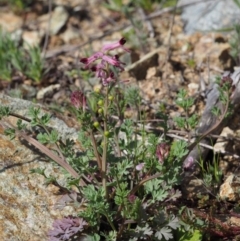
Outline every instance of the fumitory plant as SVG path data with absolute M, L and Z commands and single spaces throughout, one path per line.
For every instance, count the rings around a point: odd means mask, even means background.
M 74 202 L 81 202 L 82 210 L 74 216 L 70 216 L 54 222 L 53 226 L 49 233 L 49 240 L 70 240 L 83 235 L 89 240 L 129 240 L 133 241 L 142 240 L 174 240 L 174 233 L 180 226 L 177 209 L 172 205 L 181 196 L 181 192 L 176 188 L 181 182 L 182 160 L 187 153 L 186 148 L 187 144 L 182 141 L 175 141 L 170 144 L 169 140 L 146 131 L 143 125 L 139 125 L 138 120 L 125 119 L 125 109 L 134 104 L 138 112 L 138 118 L 141 118 L 141 98 L 136 88 L 126 88 L 125 81 L 119 79 L 119 72 L 124 70 L 124 64 L 117 54 L 111 54 L 117 50 L 131 52 L 124 46 L 127 41 L 123 38 L 116 43 L 104 45 L 101 50 L 89 57 L 79 59 L 86 70 L 94 72 L 101 82 L 101 87 L 88 94 L 80 90 L 74 91 L 70 98 L 74 113 L 81 127 L 78 139 L 82 147 L 81 151 L 75 149 L 73 141 L 67 140 L 63 143 L 56 131 L 48 129 L 47 125 L 50 120 L 50 115 L 40 115 L 39 109 L 31 108 L 30 113 L 32 126 L 37 126 L 45 130 L 37 135 L 38 145 L 31 137 L 21 136 L 41 150 L 68 172 L 67 178 L 68 182 L 64 189 L 71 197 L 65 197 L 66 200 L 74 200 Z M 50 176 L 46 176 L 44 170 L 37 169 L 32 172 L 44 175 L 48 182 L 60 186 L 56 179 Z M 17 132 L 10 132 L 11 136 L 18 133 L 25 126 L 19 121 Z M 75 194 L 71 190 L 72 185 L 78 190 Z M 45 145 L 53 147 L 53 151 L 48 150 Z
M 81 130 L 79 134 L 79 139 L 85 151 L 79 156 L 73 153 L 65 158 L 77 172 L 84 182 L 82 186 L 77 185 L 80 195 L 84 200 L 86 209 L 77 214 L 87 224 L 81 233 L 85 233 L 90 240 L 126 240 L 160 240 L 164 238 L 168 240 L 173 238 L 172 231 L 180 227 L 176 211 L 170 209 L 170 203 L 176 201 L 181 195 L 180 191 L 173 188 L 180 183 L 181 159 L 185 154 L 184 142 L 176 142 L 171 149 L 168 141 L 146 132 L 143 126 L 139 127 L 133 120 L 124 118 L 124 112 L 128 104 L 133 103 L 140 106 L 140 93 L 133 88 L 124 91 L 124 81 L 118 80 L 118 72 L 124 70 L 124 63 L 120 61 L 120 56 L 111 54 L 114 50 L 121 49 L 127 52 L 131 51 L 123 46 L 126 41 L 123 37 L 116 43 L 104 45 L 100 51 L 87 58 L 81 58 L 80 62 L 84 64 L 85 69 L 94 72 L 101 82 L 102 88 L 96 90 L 88 95 L 79 90 L 72 93 L 71 98 L 71 103 L 75 107 L 74 111 L 81 125 Z M 71 179 L 71 183 L 78 184 Z M 133 100 L 128 96 L 132 96 Z

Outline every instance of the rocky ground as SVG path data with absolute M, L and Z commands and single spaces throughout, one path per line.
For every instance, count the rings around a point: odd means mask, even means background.
M 143 107 L 148 115 L 149 123 L 162 105 L 171 118 L 179 115 L 184 111 L 175 107 L 175 98 L 180 88 L 185 88 L 190 96 L 194 96 L 196 102 L 191 112 L 196 112 L 201 116 L 205 107 L 206 89 L 213 83 L 215 76 L 219 76 L 225 71 L 233 72 L 236 63 L 230 54 L 230 46 L 229 41 L 233 32 L 220 32 L 216 31 L 196 32 L 189 35 L 185 33 L 180 11 L 171 6 L 163 8 L 158 4 L 153 5 L 152 9 L 147 11 L 140 8 L 133 11 L 132 19 L 137 22 L 134 26 L 125 13 L 108 10 L 103 4 L 104 1 L 93 0 L 89 1 L 77 0 L 53 0 L 51 1 L 35 1 L 24 10 L 8 4 L 0 3 L 0 24 L 3 30 L 9 32 L 16 41 L 25 48 L 36 45 L 41 47 L 44 60 L 44 73 L 41 81 L 37 83 L 22 73 L 14 70 L 11 81 L 0 79 L 1 94 L 0 99 L 2 104 L 12 106 L 16 113 L 26 116 L 29 102 L 33 100 L 55 115 L 56 120 L 52 122 L 64 137 L 71 135 L 79 128 L 76 120 L 63 108 L 69 105 L 69 97 L 72 90 L 78 88 L 89 90 L 99 85 L 98 79 L 92 78 L 87 82 L 78 59 L 90 52 L 98 51 L 103 44 L 118 41 L 123 35 L 128 39 L 127 46 L 132 50 L 131 54 L 120 53 L 121 59 L 127 62 L 126 71 L 121 74 L 121 78 L 129 80 L 127 85 L 139 85 L 143 99 Z M 21 241 L 30 240 L 46 240 L 46 232 L 51 226 L 54 219 L 74 213 L 82 207 L 77 206 L 55 207 L 59 198 L 56 194 L 58 190 L 54 185 L 45 186 L 43 176 L 29 173 L 30 169 L 40 167 L 46 167 L 47 173 L 55 175 L 64 183 L 64 178 L 57 166 L 47 162 L 43 155 L 24 143 L 17 139 L 11 141 L 3 134 L 4 128 L 0 127 L 0 228 L 1 240 Z M 237 178 L 239 148 L 238 137 L 240 130 L 239 113 L 236 111 L 221 135 L 229 137 L 223 145 L 214 148 L 221 154 L 220 164 L 224 174 L 223 181 L 227 180 L 222 187 L 220 194 L 232 202 L 237 202 L 238 194 L 230 184 L 234 181 L 236 189 L 238 183 Z M 196 180 L 190 190 L 186 184 L 186 199 L 194 200 L 201 185 Z M 224 221 L 229 222 L 233 225 L 240 226 L 238 217 L 227 216 Z M 16 118 L 10 117 L 8 122 L 16 125 Z M 21 101 L 5 96 L 22 97 Z M 134 114 L 130 112 L 125 114 L 134 118 Z M 227 150 L 229 144 L 231 148 Z

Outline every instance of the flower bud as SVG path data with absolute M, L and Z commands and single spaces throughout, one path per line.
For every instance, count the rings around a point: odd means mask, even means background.
M 80 108 L 84 109 L 82 110 L 84 111 L 86 107 L 86 97 L 83 92 L 79 91 L 75 91 L 73 92 L 72 93 L 70 99 L 73 106 L 78 109 Z
M 188 171 L 194 168 L 195 164 L 194 159 L 192 156 L 188 156 L 184 162 L 183 165 L 184 170 L 187 171 Z
M 111 101 L 115 98 L 111 95 L 109 95 L 108 98 L 109 101 Z
M 100 106 L 103 106 L 104 103 L 103 100 L 99 100 L 97 104 Z
M 103 109 L 101 108 L 98 109 L 98 114 L 102 114 L 103 113 Z
M 136 168 L 137 171 L 141 171 L 143 168 L 145 164 L 146 163 L 141 163 L 137 165 Z
M 102 87 L 97 86 L 95 87 L 94 88 L 94 92 L 98 94 L 99 92 L 100 94 L 101 88 Z
M 94 127 L 97 128 L 98 128 L 100 124 L 98 123 L 100 122 L 95 121 L 93 124 Z
M 128 200 L 130 203 L 134 203 L 134 201 L 135 201 L 137 197 L 135 195 L 131 194 L 129 195 L 128 196 Z
M 157 145 L 156 154 L 157 158 L 158 158 L 160 163 L 163 164 L 164 159 L 168 156 L 170 150 L 170 146 L 166 143 L 161 143 Z
M 108 132 L 110 131 L 105 131 L 104 134 L 105 137 L 108 137 L 110 133 Z

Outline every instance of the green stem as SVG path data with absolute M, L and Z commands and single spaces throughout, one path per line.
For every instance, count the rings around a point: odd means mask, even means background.
M 105 212 L 104 215 L 104 216 L 107 218 L 108 222 L 113 230 L 116 231 L 117 231 L 115 227 L 109 217 Z
M 98 166 L 101 171 L 102 169 L 102 162 L 101 158 L 97 149 L 97 144 L 92 130 L 90 130 L 90 135 L 93 147 L 95 158 L 96 156 Z
M 116 131 L 114 132 L 115 140 L 115 141 L 117 152 L 118 157 L 121 157 L 121 149 L 119 145 L 119 138 L 117 134 L 116 135 Z
M 102 165 L 102 184 L 105 191 L 106 198 L 108 199 L 108 195 L 107 184 L 106 178 L 107 162 L 106 157 L 107 159 L 107 153 L 108 141 L 108 137 L 105 135 L 107 131 L 107 119 L 108 101 L 108 87 L 106 90 L 106 96 L 104 106 L 104 119 L 103 117 L 104 122 L 104 126 L 103 141 L 103 148 Z

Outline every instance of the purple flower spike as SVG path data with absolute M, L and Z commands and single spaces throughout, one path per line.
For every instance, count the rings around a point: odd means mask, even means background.
M 126 43 L 126 39 L 125 38 L 121 38 L 118 42 L 110 44 L 107 44 L 103 46 L 102 51 L 104 52 L 114 50 L 114 49 L 121 48 L 127 52 L 130 52 L 130 50 L 122 46 Z

